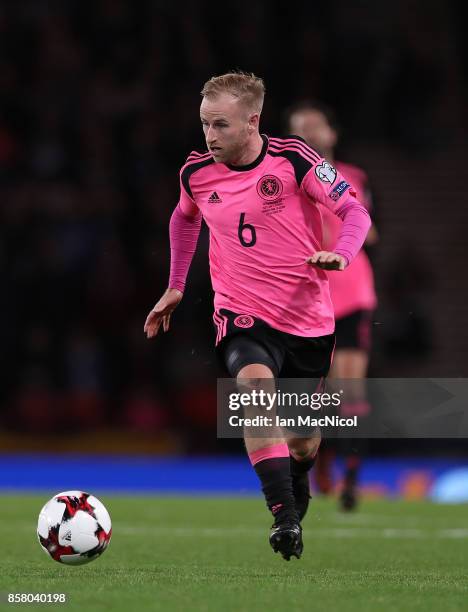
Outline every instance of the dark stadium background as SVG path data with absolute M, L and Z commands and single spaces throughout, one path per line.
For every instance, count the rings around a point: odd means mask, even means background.
M 89 1 L 0 0 L 0 449 L 6 453 L 69 452 L 189 457 L 242 452 L 242 443 L 216 440 L 215 384 L 217 372 L 213 354 L 212 295 L 208 274 L 206 233 L 200 240 L 184 300 L 173 317 L 171 332 L 150 342 L 143 333 L 145 317 L 166 287 L 169 263 L 168 220 L 178 197 L 178 171 L 191 149 L 205 149 L 198 118 L 199 90 L 209 77 L 238 67 L 264 77 L 267 93 L 262 122 L 263 132 L 282 135 L 284 107 L 302 98 L 318 98 L 335 108 L 341 127 L 340 159 L 362 166 L 371 176 L 380 241 L 372 253 L 380 305 L 375 315 L 371 375 L 381 377 L 465 377 L 468 365 L 466 254 L 468 218 L 466 168 L 467 113 L 466 29 L 461 2 L 411 1 L 250 2 L 239 0 L 235 3 L 102 0 Z M 462 442 L 432 441 L 371 442 L 369 456 L 409 454 L 466 458 Z

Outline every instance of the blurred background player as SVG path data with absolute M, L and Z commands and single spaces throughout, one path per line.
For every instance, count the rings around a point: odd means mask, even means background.
M 156 336 L 161 326 L 168 332 L 171 315 L 182 299 L 189 267 L 195 251 L 203 216 L 210 231 L 210 270 L 214 293 L 217 352 L 230 377 L 255 388 L 260 384 L 269 387 L 276 377 L 315 379 L 327 376 L 334 348 L 334 314 L 325 270 L 343 271 L 360 251 L 370 225 L 368 212 L 359 202 L 353 189 L 333 166 L 299 138 L 277 139 L 259 133 L 259 125 L 265 91 L 263 81 L 252 74 L 229 73 L 209 79 L 203 86 L 200 116 L 208 151 L 190 153 L 180 175 L 180 197 L 170 221 L 171 267 L 168 289 L 148 315 L 144 328 L 148 338 Z M 244 433 L 246 448 L 252 465 L 260 480 L 267 504 L 275 520 L 269 537 L 271 546 L 287 560 L 302 555 L 302 529 L 300 523 L 307 510 L 309 495 L 308 471 L 312 465 L 321 438 L 314 433 L 308 438 L 287 436 L 278 428 L 268 432 L 268 436 L 258 438 L 259 432 Z M 324 251 L 321 242 L 322 227 L 319 202 L 343 221 L 331 251 Z M 337 194 L 335 185 L 342 188 Z
M 336 347 L 330 377 L 339 378 L 362 379 L 367 376 L 371 338 L 372 315 L 377 303 L 371 264 L 365 250 L 361 249 L 353 261 L 341 275 L 333 271 L 328 272 L 331 296 L 335 314 Z M 333 163 L 346 180 L 356 189 L 358 199 L 371 211 L 372 204 L 367 175 L 361 168 L 335 159 L 335 150 L 338 139 L 338 130 L 334 114 L 327 106 L 315 101 L 305 101 L 290 108 L 286 113 L 287 132 L 302 137 L 312 147 Z M 345 439 L 338 445 L 344 455 L 345 467 L 342 490 L 340 494 L 340 505 L 345 510 L 353 509 L 357 503 L 356 490 L 362 440 Z M 331 471 L 336 443 L 329 439 L 323 441 L 315 466 L 316 485 L 322 494 L 331 493 L 333 486 Z M 323 250 L 333 250 L 343 222 L 335 215 L 331 214 L 326 207 L 321 207 L 323 220 Z M 368 410 L 364 389 L 353 385 L 354 396 L 343 408 L 353 414 L 366 414 Z M 379 238 L 373 223 L 365 241 L 366 246 L 373 246 Z

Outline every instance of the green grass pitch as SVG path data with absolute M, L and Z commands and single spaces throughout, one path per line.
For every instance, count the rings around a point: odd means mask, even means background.
M 451 611 L 468 610 L 468 506 L 433 505 L 427 502 L 366 501 L 355 514 L 339 514 L 333 500 L 314 499 L 304 523 L 305 552 L 302 559 L 286 562 L 272 552 L 268 544 L 270 518 L 260 498 L 201 498 L 115 497 L 96 493 L 108 507 L 113 521 L 113 537 L 109 548 L 102 557 L 87 566 L 68 567 L 49 560 L 39 547 L 35 532 L 37 515 L 49 496 L 0 496 L 0 577 L 1 609 L 40 609 L 132 611 L 211 611 L 215 612 L 324 610 L 328 612 L 355 611 Z M 8 592 L 25 593 L 67 593 L 67 604 L 6 604 Z

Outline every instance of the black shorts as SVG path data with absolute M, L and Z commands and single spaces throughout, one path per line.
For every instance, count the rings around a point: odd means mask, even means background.
M 358 349 L 366 352 L 370 351 L 371 343 L 372 311 L 366 310 L 359 310 L 335 320 L 336 349 Z
M 335 334 L 317 337 L 303 337 L 290 334 L 274 329 L 262 320 L 250 315 L 239 314 L 223 309 L 213 315 L 218 334 L 216 351 L 221 363 L 231 378 L 235 378 L 244 366 L 254 363 L 264 364 L 271 369 L 275 377 L 292 378 L 321 378 L 327 376 L 331 365 L 335 342 Z

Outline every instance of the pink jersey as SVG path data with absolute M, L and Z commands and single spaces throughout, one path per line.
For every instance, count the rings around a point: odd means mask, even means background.
M 371 310 L 376 307 L 377 301 L 374 286 L 373 274 L 370 262 L 364 250 L 360 250 L 349 266 L 343 272 L 328 271 L 330 291 L 336 318 L 340 318 L 362 309 Z M 370 210 L 371 206 L 370 198 L 367 188 L 367 177 L 364 171 L 355 166 L 336 161 L 336 167 L 346 180 L 350 182 L 356 191 L 358 200 Z M 333 250 L 341 230 L 342 221 L 326 207 L 322 208 L 323 216 L 323 250 Z
M 354 215 L 356 221 L 341 240 L 343 253 L 349 261 L 354 255 L 353 249 L 361 246 L 370 224 L 367 212 L 355 198 L 356 194 L 339 172 L 297 136 L 283 139 L 263 137 L 263 147 L 258 159 L 246 166 L 232 166 L 215 162 L 210 153 L 191 153 L 181 171 L 181 193 L 179 208 L 185 215 L 194 215 L 200 210 L 210 231 L 210 268 L 216 310 L 224 308 L 237 313 L 258 317 L 274 328 L 297 336 L 314 337 L 334 332 L 334 314 L 329 292 L 327 272 L 306 263 L 306 259 L 322 248 L 322 220 L 320 203 L 342 218 Z M 353 237 L 353 227 L 359 228 Z

